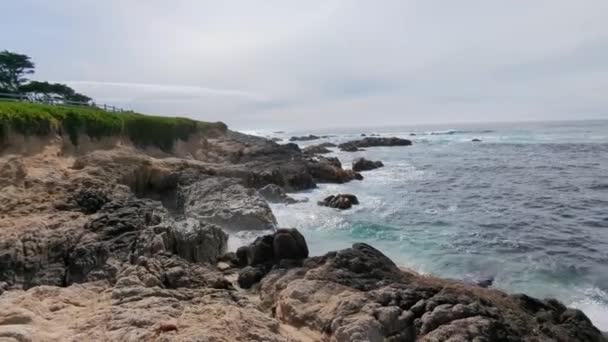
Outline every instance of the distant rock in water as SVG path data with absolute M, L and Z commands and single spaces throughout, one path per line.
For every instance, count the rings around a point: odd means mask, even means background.
M 338 158 L 334 157 L 329 157 L 316 156 L 316 157 L 307 159 L 308 172 L 316 182 L 327 183 L 327 182 L 334 183 L 343 183 L 348 182 L 354 179 L 358 180 L 362 179 L 362 176 L 353 170 L 344 170 Z
M 382 162 L 380 161 L 374 161 L 368 160 L 364 158 L 359 158 L 355 160 L 354 160 L 352 164 L 352 170 L 357 172 L 362 171 L 366 171 L 378 168 L 384 166 Z
M 349 194 L 339 194 L 337 195 L 331 195 L 327 197 L 322 201 L 318 201 L 318 205 L 323 206 L 344 210 L 352 207 L 352 205 L 358 205 L 359 203 L 358 199 L 355 195 Z
M 362 151 L 362 149 L 359 149 L 357 146 L 353 145 L 346 145 L 344 146 L 340 146 L 340 148 L 342 151 L 349 152 L 353 152 Z
M 339 147 L 342 151 L 353 152 L 358 150 L 363 147 L 389 146 L 408 146 L 412 144 L 410 140 L 393 137 L 367 137 L 360 140 L 355 140 L 340 144 Z
M 480 142 L 483 140 L 479 139 L 475 138 L 475 139 L 470 140 L 473 142 Z
M 274 137 L 270 139 L 270 140 L 274 142 L 279 142 L 283 140 L 281 138 Z
M 331 153 L 332 151 L 328 149 L 326 144 L 317 144 L 319 145 L 314 145 L 308 146 L 302 149 L 302 153 L 310 155 L 317 154 L 324 154 Z M 326 143 L 334 146 L 336 146 L 330 143 Z
M 363 133 L 359 136 L 364 137 L 366 137 L 366 135 L 367 134 Z
M 316 140 L 329 137 L 330 136 L 318 136 L 310 134 L 311 135 L 305 136 L 295 136 L 290 138 L 289 141 L 307 141 Z

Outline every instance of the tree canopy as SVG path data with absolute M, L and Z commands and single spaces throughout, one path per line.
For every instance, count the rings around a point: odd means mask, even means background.
M 22 54 L 15 53 L 5 50 L 0 52 L 0 88 L 5 91 L 14 92 L 18 91 L 20 86 L 28 81 L 27 75 L 34 73 L 35 64 L 31 60 L 29 56 Z
M 64 84 L 34 81 L 29 82 L 27 75 L 34 74 L 35 65 L 29 56 L 4 50 L 0 52 L 0 92 L 17 93 L 17 92 L 26 93 L 32 96 L 35 100 L 50 101 L 69 101 L 86 103 L 91 101 L 91 97 L 78 93 L 70 87 Z
M 44 100 L 64 100 L 78 102 L 88 102 L 92 99 L 85 95 L 75 92 L 75 90 L 64 84 L 44 82 L 32 81 L 19 87 L 19 91 L 30 94 L 38 98 L 42 98 Z

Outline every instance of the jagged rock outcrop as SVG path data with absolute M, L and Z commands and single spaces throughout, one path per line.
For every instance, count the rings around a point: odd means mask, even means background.
M 279 186 L 274 184 L 270 184 L 258 189 L 258 192 L 267 202 L 272 203 L 278 203 L 293 204 L 299 201 L 287 195 L 283 189 Z
M 330 341 L 532 341 L 540 340 L 567 341 L 606 341 L 580 310 L 566 308 L 555 300 L 532 300 L 528 297 L 506 294 L 501 291 L 471 287 L 458 282 L 452 282 L 405 272 L 401 270 L 389 259 L 371 246 L 364 244 L 356 244 L 351 248 L 308 259 L 302 267 L 273 270 L 262 279 L 259 291 L 263 304 L 274 309 L 275 317 L 282 322 L 311 329 L 323 335 L 323 339 Z
M 356 158 L 352 163 L 352 170 L 358 172 L 371 170 L 382 167 L 385 165 L 380 161 L 374 161 L 368 160 L 364 158 Z
M 255 189 L 247 188 L 234 179 L 219 177 L 211 177 L 195 183 L 183 190 L 183 209 L 186 216 L 195 218 L 218 225 L 230 231 L 253 230 L 262 230 L 275 229 L 277 221 L 267 203 Z
M 359 203 L 358 199 L 355 195 L 349 194 L 340 194 L 336 195 L 331 195 L 318 202 L 318 205 L 323 206 L 344 210 L 345 209 L 350 209 L 354 205 L 358 205 Z
M 410 140 L 393 137 L 367 137 L 360 140 L 355 140 L 346 142 L 338 145 L 339 148 L 344 151 L 353 152 L 366 147 L 389 146 L 408 146 L 412 144 Z

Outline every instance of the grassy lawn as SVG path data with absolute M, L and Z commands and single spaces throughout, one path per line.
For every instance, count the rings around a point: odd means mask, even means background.
M 6 102 L 0 101 L 0 143 L 4 140 L 8 132 L 13 131 L 26 135 L 37 135 L 41 136 L 56 133 L 68 136 L 74 145 L 78 145 L 78 135 L 84 134 L 97 139 L 107 136 L 123 135 L 127 137 L 136 145 L 142 147 L 153 145 L 165 151 L 171 151 L 174 143 L 177 139 L 186 140 L 191 135 L 196 133 L 207 134 L 213 131 L 226 131 L 226 125 L 220 122 L 214 123 L 197 121 L 185 118 L 149 116 L 131 112 L 119 113 L 113 113 L 94 108 L 80 107 L 68 107 L 20 102 Z

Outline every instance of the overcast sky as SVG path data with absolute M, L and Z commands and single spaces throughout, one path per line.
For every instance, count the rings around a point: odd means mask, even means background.
M 237 1 L 93 0 L 1 0 L 0 47 L 32 56 L 38 67 L 34 79 L 64 82 L 101 102 L 129 108 L 146 113 L 187 116 L 203 120 L 221 120 L 236 128 L 300 128 L 483 121 L 547 120 L 608 117 L 608 0 L 549 0 L 371 1 L 321 0 L 292 1 L 284 0 Z

